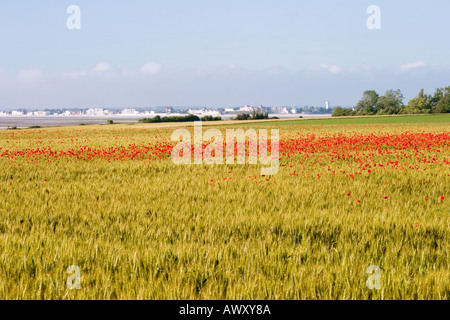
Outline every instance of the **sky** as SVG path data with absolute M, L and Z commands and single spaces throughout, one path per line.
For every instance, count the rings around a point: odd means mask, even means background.
M 446 0 L 421 1 L 411 0 L 316 0 L 219 0 L 70 0 L 3 0 L 0 4 L 0 109 L 26 108 L 31 109 L 54 108 L 185 106 L 233 107 L 244 105 L 283 106 L 325 105 L 328 100 L 332 106 L 355 106 L 365 90 L 375 90 L 381 94 L 390 89 L 401 89 L 406 103 L 423 88 L 428 93 L 450 85 L 450 43 L 447 39 L 450 28 L 450 2 Z M 380 29 L 367 28 L 374 23 L 374 11 L 366 12 L 371 4 L 380 8 Z M 77 5 L 81 11 L 74 21 L 73 11 L 66 12 L 70 5 Z M 79 21 L 79 29 L 67 28 L 71 25 Z

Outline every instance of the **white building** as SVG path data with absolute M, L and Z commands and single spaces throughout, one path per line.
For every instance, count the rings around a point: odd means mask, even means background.
M 203 112 L 203 115 L 215 116 L 219 116 L 222 114 L 219 111 L 215 110 L 207 110 Z
M 252 112 L 254 109 L 248 105 L 245 106 L 240 108 L 239 111 L 246 112 Z
M 23 112 L 19 111 L 12 111 L 11 114 L 13 116 L 22 116 L 23 114 Z
M 35 116 L 44 116 L 48 115 L 48 112 L 44 111 L 36 111 L 32 114 Z
M 123 109 L 121 112 L 122 115 L 135 115 L 139 114 L 136 109 Z
M 104 115 L 104 111 L 103 108 L 93 108 L 86 110 L 86 115 Z
M 189 109 L 188 112 L 188 114 L 197 115 L 202 115 L 203 111 L 204 110 L 194 109 Z
M 219 116 L 222 114 L 218 111 L 216 110 L 208 110 L 204 108 L 204 109 L 201 110 L 197 109 L 193 109 L 195 110 L 190 109 L 188 112 L 188 114 L 190 114 L 198 116 Z

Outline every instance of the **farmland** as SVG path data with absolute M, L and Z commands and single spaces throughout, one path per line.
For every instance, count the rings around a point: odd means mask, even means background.
M 280 133 L 280 170 L 275 176 L 260 176 L 260 165 L 175 165 L 171 159 L 173 127 L 142 125 L 87 126 L 0 131 L 0 299 L 450 299 L 450 116 L 429 116 L 304 120 L 214 124 L 219 130 L 234 127 L 278 129 Z M 373 265 L 381 268 L 381 289 L 368 290 L 366 269 Z M 79 266 L 81 289 L 67 289 L 68 266 Z M 184 124 L 190 131 L 192 124 Z

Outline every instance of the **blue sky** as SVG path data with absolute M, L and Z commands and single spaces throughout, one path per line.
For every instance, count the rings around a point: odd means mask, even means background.
M 374 89 L 381 93 L 388 89 L 401 89 L 407 103 L 422 87 L 431 94 L 436 87 L 450 86 L 450 44 L 447 40 L 450 27 L 450 2 L 443 0 L 424 1 L 402 0 L 389 1 L 337 0 L 302 1 L 298 0 L 128 0 L 41 1 L 7 0 L 0 3 L 0 108 L 89 107 L 145 107 L 165 105 L 182 106 L 209 106 L 216 107 L 249 105 L 324 105 L 328 99 L 332 105 L 354 106 L 366 89 Z M 69 30 L 66 26 L 68 5 L 78 5 L 81 10 L 81 30 Z M 381 30 L 368 30 L 366 23 L 370 15 L 366 11 L 371 4 L 381 8 Z

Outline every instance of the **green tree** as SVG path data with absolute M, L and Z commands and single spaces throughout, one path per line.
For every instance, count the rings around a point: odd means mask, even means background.
M 251 114 L 237 114 L 236 119 L 237 120 L 249 120 L 251 116 L 249 115 Z
M 377 102 L 375 108 L 377 115 L 387 115 L 400 114 L 404 106 L 403 101 L 404 98 L 400 90 L 387 90 L 384 96 L 380 97 Z
M 374 115 L 375 113 L 375 107 L 378 101 L 379 97 L 378 93 L 376 91 L 372 90 L 366 90 L 363 95 L 363 97 L 357 104 L 355 112 L 358 115 Z
M 220 121 L 222 120 L 220 116 L 216 117 L 210 116 L 212 115 L 208 115 L 203 117 L 202 116 L 201 120 L 206 122 L 211 121 Z
M 432 108 L 432 112 L 434 113 L 438 113 L 436 111 L 436 107 L 438 103 L 444 96 L 444 94 L 443 89 L 439 88 L 435 90 L 435 92 L 431 99 Z
M 259 112 L 255 110 L 252 112 L 252 116 L 251 119 L 255 120 L 268 119 L 269 117 L 268 112 Z
M 421 90 L 416 98 L 411 99 L 408 104 L 409 105 L 406 105 L 402 111 L 402 113 L 407 114 L 426 114 L 431 113 L 432 105 L 432 103 L 431 96 L 424 94 L 424 90 L 422 88 Z
M 356 115 L 355 114 L 355 112 L 351 109 L 339 107 L 335 107 L 333 110 L 332 116 L 335 117 L 352 116 Z
M 433 97 L 432 102 L 433 102 L 432 107 L 432 112 L 435 113 L 450 113 L 450 87 L 447 87 L 442 89 L 438 89 Z

